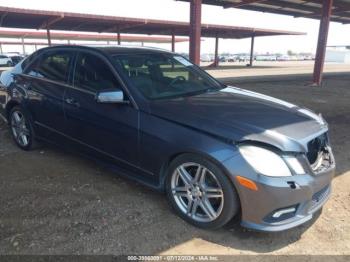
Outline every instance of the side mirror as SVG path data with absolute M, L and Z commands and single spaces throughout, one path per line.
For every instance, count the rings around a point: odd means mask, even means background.
M 112 90 L 101 91 L 96 94 L 96 101 L 99 103 L 128 103 L 128 101 L 124 100 L 124 94 L 122 90 L 118 89 L 119 90 L 115 90 L 111 91 Z

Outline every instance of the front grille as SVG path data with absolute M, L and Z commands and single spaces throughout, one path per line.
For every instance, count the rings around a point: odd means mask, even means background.
M 307 157 L 309 161 L 309 162 L 312 166 L 317 160 L 319 156 L 319 155 L 326 146 L 327 148 L 328 142 L 327 132 L 315 138 L 308 142 L 307 147 L 308 148 Z
M 308 147 L 308 151 L 306 155 L 312 169 L 314 173 L 319 173 L 326 170 L 331 166 L 333 162 L 332 153 L 329 144 L 328 137 L 327 133 L 325 133 L 321 135 L 308 142 L 307 147 Z
M 311 212 L 317 208 L 321 205 L 322 205 L 325 199 L 326 199 L 330 192 L 330 185 L 328 185 L 322 189 L 314 194 L 312 197 L 311 204 L 309 208 L 309 212 Z

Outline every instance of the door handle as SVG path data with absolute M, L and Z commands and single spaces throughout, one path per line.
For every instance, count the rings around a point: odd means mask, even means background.
M 71 98 L 66 98 L 65 101 L 67 104 L 72 105 L 76 107 L 80 107 L 79 101 L 78 103 L 75 99 Z

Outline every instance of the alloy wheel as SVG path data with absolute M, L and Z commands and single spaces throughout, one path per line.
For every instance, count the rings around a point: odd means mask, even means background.
M 11 128 L 13 135 L 15 139 L 21 146 L 26 147 L 30 142 L 30 133 L 25 117 L 22 112 L 18 111 L 13 111 L 11 117 Z
M 172 175 L 171 182 L 171 189 L 172 195 L 177 205 L 181 211 L 195 221 L 200 222 L 210 222 L 216 220 L 220 215 L 223 209 L 224 203 L 224 197 L 223 190 L 218 180 L 212 172 L 202 165 L 195 163 L 184 163 L 175 169 Z

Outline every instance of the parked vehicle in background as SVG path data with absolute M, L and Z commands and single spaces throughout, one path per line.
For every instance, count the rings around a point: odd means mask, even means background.
M 213 62 L 214 60 L 213 56 L 212 56 L 208 54 L 203 54 L 202 56 L 201 54 L 200 61 L 203 62 Z
M 228 62 L 228 57 L 226 56 L 220 56 L 219 59 L 220 62 Z
M 13 63 L 11 57 L 8 57 L 10 56 L 4 54 L 0 54 L 0 64 L 1 66 L 5 66 L 9 67 L 13 65 Z
M 170 204 L 178 215 L 193 225 L 204 228 L 219 228 L 236 216 L 240 218 L 242 226 L 264 231 L 280 231 L 295 227 L 310 220 L 315 212 L 321 208 L 330 196 L 331 182 L 336 168 L 329 140 L 327 123 L 322 117 L 306 109 L 272 97 L 234 87 L 226 86 L 180 55 L 152 48 L 59 46 L 40 49 L 15 67 L 17 71 L 10 83 L 0 86 L 0 112 L 7 120 L 14 141 L 22 150 L 31 150 L 38 140 L 48 141 L 80 152 L 105 163 L 119 174 L 136 180 L 161 191 L 165 192 Z
M 7 54 L 3 54 L 11 58 L 13 66 L 14 66 L 20 62 L 24 57 L 24 56 L 18 53 L 5 53 Z
M 287 55 L 279 55 L 281 56 L 277 56 L 277 61 L 289 61 L 290 59 L 291 58 Z
M 246 55 L 239 55 L 241 56 L 237 56 L 239 57 L 237 58 L 239 62 L 246 62 L 250 60 L 250 56 Z
M 223 62 L 236 62 L 237 60 L 237 56 L 235 55 L 223 55 L 222 57 L 221 55 L 220 61 Z
M 304 60 L 310 61 L 315 59 L 315 56 L 313 55 L 304 55 Z
M 289 58 L 290 56 L 290 61 L 296 61 L 303 60 L 303 56 L 302 59 L 300 56 L 296 55 L 290 55 Z
M 277 61 L 277 56 L 275 55 L 257 55 L 256 57 L 256 61 Z

